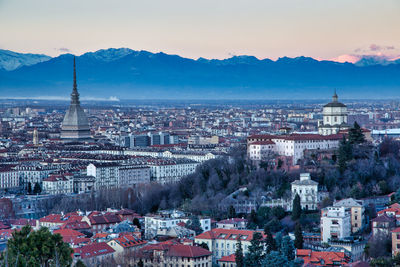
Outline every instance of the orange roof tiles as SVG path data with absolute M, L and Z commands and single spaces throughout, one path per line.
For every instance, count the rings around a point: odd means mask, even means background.
M 311 264 L 315 266 L 335 266 L 344 264 L 350 262 L 350 257 L 346 256 L 344 252 L 319 251 L 314 251 L 307 249 L 298 249 L 296 253 L 297 253 L 297 257 L 301 257 L 304 261 L 304 266 Z
M 221 262 L 232 262 L 232 263 L 236 262 L 235 255 L 236 254 L 232 254 L 230 255 L 221 257 L 218 261 Z

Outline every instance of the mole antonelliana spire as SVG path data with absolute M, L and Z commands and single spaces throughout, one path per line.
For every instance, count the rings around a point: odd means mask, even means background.
M 71 95 L 71 102 L 69 108 L 66 113 L 61 127 L 61 139 L 68 141 L 82 141 L 87 140 L 91 138 L 90 129 L 88 119 L 84 111 L 80 105 L 79 94 L 77 89 L 76 72 L 76 67 L 75 58 L 74 56 L 73 67 L 73 89 Z

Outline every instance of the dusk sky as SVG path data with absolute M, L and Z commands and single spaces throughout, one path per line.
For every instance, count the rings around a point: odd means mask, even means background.
M 259 58 L 276 58 L 284 56 L 294 57 L 303 55 L 321 59 L 332 59 L 342 55 L 381 54 L 394 58 L 400 56 L 400 0 L 222 0 L 201 0 L 197 1 L 181 0 L 118 0 L 114 1 L 94 0 L 71 0 L 67 1 L 55 0 L 0 0 L 0 48 L 21 52 L 41 53 L 53 56 L 63 53 L 81 54 L 85 52 L 112 47 L 126 47 L 136 50 L 147 50 L 153 52 L 163 52 L 193 58 L 226 58 L 235 55 L 253 55 Z

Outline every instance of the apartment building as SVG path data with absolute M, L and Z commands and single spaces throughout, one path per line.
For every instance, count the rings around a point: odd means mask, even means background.
M 147 161 L 149 168 L 150 166 L 151 178 L 152 180 L 162 184 L 178 182 L 180 179 L 186 176 L 195 172 L 196 168 L 200 163 L 190 160 L 184 159 L 150 159 Z
M 207 244 L 209 249 L 212 253 L 213 257 L 213 261 L 215 262 L 221 258 L 235 253 L 236 247 L 237 242 L 240 240 L 242 244 L 243 253 L 246 254 L 253 238 L 253 236 L 256 231 L 248 230 L 224 229 L 216 228 L 196 236 L 195 241 L 198 244 L 204 243 Z M 264 238 L 265 238 L 264 234 L 260 232 Z
M 292 157 L 293 166 L 297 164 L 299 160 L 303 158 L 305 150 L 314 150 L 333 149 L 339 147 L 339 143 L 342 138 L 342 134 L 328 135 L 325 136 L 317 134 L 291 134 L 287 135 L 252 135 L 247 138 L 248 150 L 247 152 L 250 159 L 257 161 L 262 161 L 268 158 L 272 154 L 276 154 L 282 156 L 288 156 Z
M 47 178 L 43 179 L 43 191 L 47 194 L 57 195 L 58 194 L 69 194 L 74 192 L 73 182 L 72 175 L 68 176 L 63 174 L 58 174 L 60 175 L 51 175 Z
M 349 199 L 344 199 L 339 201 L 335 201 L 333 205 L 335 207 L 342 207 L 350 209 L 351 217 L 351 227 L 352 233 L 356 233 L 358 231 L 363 227 L 364 223 L 365 208 L 362 204 L 362 201 L 356 200 L 352 198 L 347 198 Z
M 337 207 L 331 206 L 321 210 L 321 230 L 322 242 L 325 243 L 329 242 L 331 240 L 338 240 L 346 238 L 351 235 L 351 216 L 350 209 L 343 207 Z

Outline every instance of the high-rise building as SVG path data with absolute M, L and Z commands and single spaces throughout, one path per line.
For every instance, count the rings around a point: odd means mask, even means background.
M 338 101 L 338 97 L 335 90 L 335 92 L 332 98 L 332 102 L 326 104 L 323 108 L 323 121 L 319 121 L 319 134 L 324 135 L 328 135 L 337 134 L 339 131 L 344 130 L 349 128 L 348 123 L 348 117 L 347 106 L 342 103 Z
M 71 95 L 71 102 L 69 108 L 66 113 L 64 119 L 62 123 L 61 132 L 61 138 L 65 141 L 82 141 L 86 140 L 91 139 L 91 135 L 90 130 L 88 119 L 84 111 L 80 105 L 79 96 L 77 89 L 76 74 L 76 70 L 75 59 L 74 57 L 73 74 L 73 89 Z
M 38 145 L 39 141 L 38 132 L 36 128 L 35 128 L 33 132 L 33 145 Z

